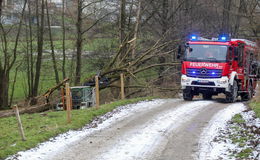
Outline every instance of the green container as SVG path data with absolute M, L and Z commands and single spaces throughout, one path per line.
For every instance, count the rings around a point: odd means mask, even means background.
M 94 105 L 95 97 L 94 91 L 93 87 L 87 86 L 74 86 L 76 87 L 71 87 L 72 101 L 72 105 L 73 109 L 81 109 L 93 106 Z

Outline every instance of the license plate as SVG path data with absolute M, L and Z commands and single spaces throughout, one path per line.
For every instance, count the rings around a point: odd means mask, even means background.
M 210 81 L 206 80 L 198 80 L 199 83 L 208 83 Z

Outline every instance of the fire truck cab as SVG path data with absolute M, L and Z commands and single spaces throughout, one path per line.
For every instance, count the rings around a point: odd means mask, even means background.
M 257 60 L 257 46 L 255 42 L 243 39 L 230 39 L 226 36 L 221 35 L 218 39 L 209 40 L 195 36 L 191 36 L 191 38 L 185 45 L 185 47 L 179 47 L 178 56 L 182 60 L 181 81 L 181 85 L 183 92 L 183 96 L 184 100 L 192 100 L 195 94 L 196 95 L 202 94 L 203 99 L 211 99 L 213 95 L 217 95 L 220 93 L 224 93 L 226 97 L 226 102 L 235 102 L 238 96 L 240 96 L 242 100 L 249 100 L 254 96 L 257 80 L 260 76 L 260 66 Z

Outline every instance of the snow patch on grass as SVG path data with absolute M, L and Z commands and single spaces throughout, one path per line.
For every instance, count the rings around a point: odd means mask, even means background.
M 224 143 L 214 142 L 214 138 L 218 136 L 221 130 L 226 130 L 227 126 L 227 122 L 235 115 L 242 112 L 242 111 L 246 109 L 246 106 L 242 103 L 236 103 L 229 106 L 225 109 L 220 111 L 216 114 L 214 116 L 210 121 L 208 125 L 203 131 L 200 137 L 199 144 L 199 150 L 197 154 L 195 155 L 195 159 L 204 160 L 215 160 L 219 159 L 219 156 L 224 157 L 224 159 L 230 159 L 230 157 L 228 157 L 227 150 L 236 147 L 230 140 L 228 140 Z
M 256 116 L 253 110 L 246 112 L 242 112 L 241 114 L 243 118 L 246 122 L 247 126 L 251 126 L 250 127 L 254 126 L 258 128 L 260 128 L 260 118 L 256 118 Z
M 97 131 L 99 131 L 107 128 L 113 124 L 120 120 L 128 117 L 135 114 L 135 113 L 150 109 L 158 106 L 163 104 L 164 103 L 168 101 L 166 100 L 159 99 L 157 100 L 147 101 L 143 101 L 136 104 L 131 104 L 119 107 L 111 112 L 108 113 L 98 118 L 88 125 L 81 130 L 77 131 L 69 131 L 63 134 L 61 134 L 56 137 L 50 139 L 49 141 L 39 144 L 39 146 L 35 148 L 31 149 L 27 151 L 19 152 L 15 155 L 8 157 L 7 160 L 17 159 L 22 160 L 28 160 L 28 159 L 32 160 L 51 159 L 52 156 L 55 156 L 55 153 L 64 149 L 70 144 L 81 139 L 82 138 L 91 134 Z M 175 101 L 179 101 L 177 100 L 172 100 Z

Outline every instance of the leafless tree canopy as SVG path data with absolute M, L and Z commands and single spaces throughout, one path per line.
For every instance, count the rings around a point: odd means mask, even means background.
M 54 86 L 63 79 L 70 78 L 74 85 L 80 85 L 90 83 L 95 75 L 99 75 L 101 79 L 106 79 L 107 83 L 103 88 L 109 88 L 115 99 L 118 95 L 118 82 L 120 73 L 124 73 L 126 77 L 127 96 L 151 95 L 155 92 L 162 93 L 166 91 L 172 95 L 179 89 L 180 63 L 176 58 L 177 46 L 185 41 L 190 34 L 195 33 L 207 38 L 216 37 L 221 33 L 228 33 L 234 38 L 244 38 L 259 42 L 260 26 L 260 0 L 139 0 L 59 0 L 55 1 L 47 0 L 30 0 L 10 1 L 0 0 L 0 110 L 11 106 L 14 101 L 19 101 L 23 99 L 30 99 L 32 103 L 37 103 L 35 97 L 42 94 L 50 87 Z

